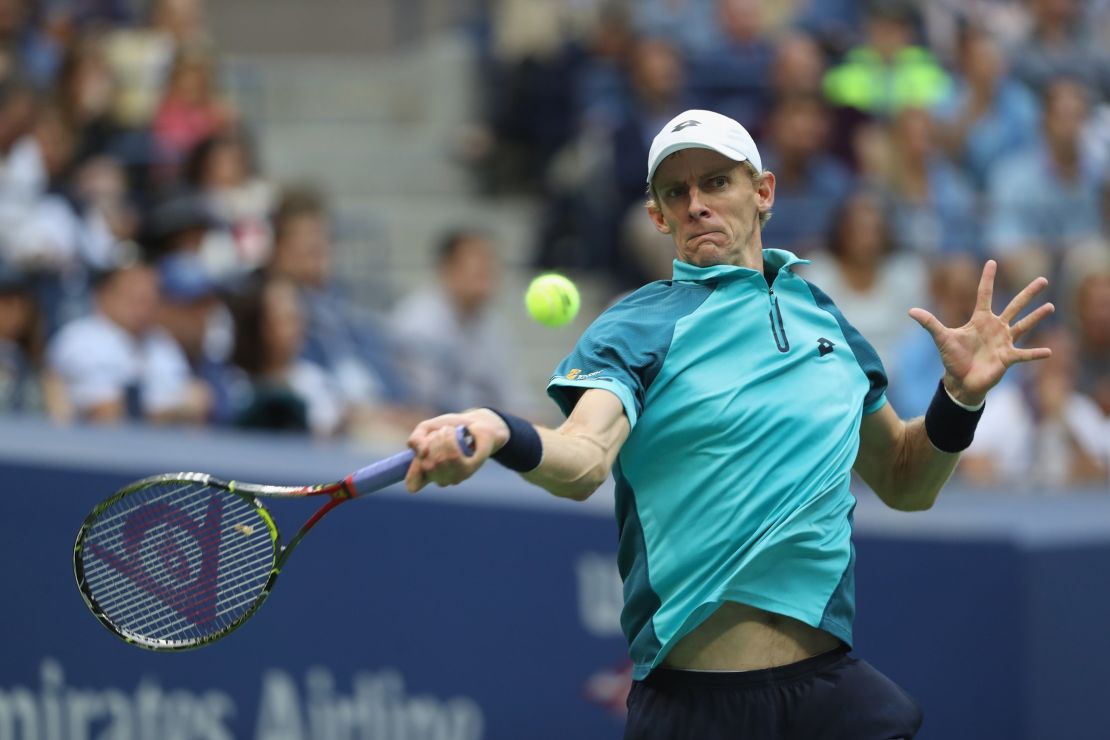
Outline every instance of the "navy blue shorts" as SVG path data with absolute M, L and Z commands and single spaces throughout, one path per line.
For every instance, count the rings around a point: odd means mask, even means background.
M 634 681 L 629 697 L 625 740 L 892 740 L 913 738 L 923 721 L 920 707 L 903 689 L 864 661 L 854 658 L 844 648 L 796 663 L 771 669 L 739 672 L 707 672 L 657 668 L 643 681 Z

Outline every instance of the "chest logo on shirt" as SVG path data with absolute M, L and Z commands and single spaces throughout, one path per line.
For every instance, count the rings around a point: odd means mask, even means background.
M 819 357 L 823 357 L 828 354 L 834 351 L 835 344 L 831 341 L 821 336 L 817 341 Z

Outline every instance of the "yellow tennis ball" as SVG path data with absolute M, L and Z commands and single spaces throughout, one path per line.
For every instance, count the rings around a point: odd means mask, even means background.
M 580 307 L 580 295 L 574 283 L 562 275 L 551 273 L 546 273 L 533 279 L 525 294 L 525 304 L 530 315 L 539 323 L 549 326 L 563 326 L 574 319 Z

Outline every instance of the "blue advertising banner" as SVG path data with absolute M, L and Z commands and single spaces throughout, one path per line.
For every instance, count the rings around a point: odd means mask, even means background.
M 0 421 L 0 600 L 0 740 L 252 739 L 257 740 L 588 740 L 620 737 L 630 668 L 618 624 L 621 602 L 610 491 L 582 505 L 558 501 L 494 465 L 460 487 L 411 496 L 393 489 L 344 506 L 312 531 L 285 568 L 268 603 L 238 631 L 213 646 L 176 654 L 157 654 L 129 646 L 109 634 L 87 611 L 75 587 L 70 556 L 77 527 L 96 502 L 132 479 L 160 471 L 197 470 L 253 481 L 292 484 L 331 480 L 377 457 L 377 453 L 310 443 L 301 439 L 130 429 L 56 429 L 31 422 Z M 920 516 L 888 512 L 863 493 L 857 515 L 858 652 L 913 693 L 926 708 L 925 740 L 1106 738 L 1099 715 L 1110 694 L 1099 676 L 1110 655 L 1105 625 L 1110 619 L 1110 504 L 1105 497 L 1021 501 L 948 492 L 942 506 Z M 286 537 L 296 530 L 317 504 L 276 502 L 269 506 Z

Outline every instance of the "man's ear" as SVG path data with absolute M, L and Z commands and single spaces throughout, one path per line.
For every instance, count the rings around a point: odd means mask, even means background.
M 765 170 L 762 174 L 760 182 L 756 189 L 757 202 L 760 213 L 764 213 L 771 210 L 775 199 L 775 193 L 776 179 L 774 173 L 769 170 Z
M 646 204 L 646 209 L 649 217 L 657 230 L 663 234 L 671 234 L 671 229 L 664 217 L 661 210 L 653 199 Z

